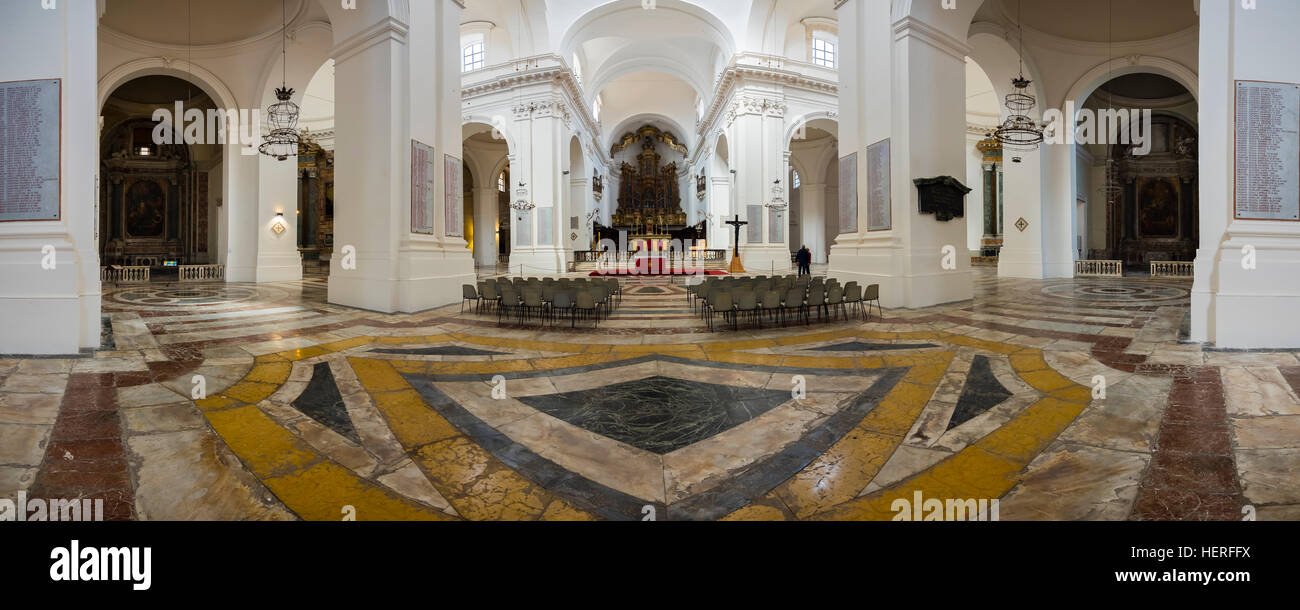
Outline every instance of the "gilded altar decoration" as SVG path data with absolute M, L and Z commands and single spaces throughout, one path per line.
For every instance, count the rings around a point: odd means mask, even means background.
M 683 228 L 686 224 L 686 214 L 682 211 L 677 179 L 677 164 L 673 162 L 661 167 L 661 156 L 656 150 L 654 136 L 648 133 L 643 138 L 642 152 L 637 156 L 635 166 L 625 162 L 620 167 L 620 176 L 618 206 L 612 220 L 614 227 L 642 235 L 665 234 L 672 230 Z M 658 132 L 653 127 L 647 128 Z M 639 132 L 646 132 L 646 127 Z
M 611 148 L 611 156 L 625 150 L 637 142 L 649 139 L 653 142 L 659 142 L 665 144 L 671 149 L 684 155 L 688 154 L 688 148 L 677 139 L 672 133 L 661 130 L 651 125 L 646 125 L 634 132 L 628 132 L 617 142 Z

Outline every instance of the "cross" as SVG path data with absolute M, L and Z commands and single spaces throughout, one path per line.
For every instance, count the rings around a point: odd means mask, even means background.
M 740 234 L 741 227 L 750 224 L 746 221 L 741 221 L 738 215 L 736 215 L 735 220 L 729 221 L 725 221 L 723 224 L 734 226 L 735 231 L 734 252 L 734 257 L 739 257 L 739 252 L 738 248 L 739 244 Z

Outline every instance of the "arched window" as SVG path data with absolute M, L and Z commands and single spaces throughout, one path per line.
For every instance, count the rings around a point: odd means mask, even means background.
M 483 68 L 485 64 L 485 43 L 481 40 L 477 40 L 465 46 L 462 52 L 462 72 L 469 72 Z
M 792 177 L 792 189 L 796 189 L 800 188 L 801 184 L 801 180 L 798 171 L 792 171 L 793 176 Z
M 813 37 L 812 46 L 812 63 L 823 67 L 832 68 L 836 68 L 836 46 L 835 42 L 826 37 L 818 35 Z
M 498 181 L 498 188 L 501 193 L 507 192 L 506 176 L 506 172 L 504 171 L 499 174 Z

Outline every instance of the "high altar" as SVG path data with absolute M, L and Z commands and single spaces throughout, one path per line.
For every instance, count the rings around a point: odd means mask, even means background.
M 633 251 L 647 252 L 666 251 L 673 240 L 690 240 L 698 246 L 705 239 L 703 222 L 696 226 L 687 226 L 687 217 L 682 208 L 677 175 L 678 165 L 674 162 L 662 165 L 663 158 L 656 149 L 656 142 L 663 143 L 673 150 L 686 154 L 687 149 L 672 134 L 651 126 L 645 126 L 635 132 L 630 132 L 614 145 L 611 154 L 617 154 L 639 140 L 642 144 L 642 152 L 637 155 L 635 166 L 625 162 L 619 167 L 620 175 L 618 206 L 612 218 L 611 236 L 617 244 L 617 232 L 626 232 L 628 248 Z

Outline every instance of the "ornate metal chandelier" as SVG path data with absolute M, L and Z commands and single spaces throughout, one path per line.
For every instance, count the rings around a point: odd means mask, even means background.
M 537 206 L 528 200 L 528 190 L 526 187 L 526 182 L 521 181 L 516 192 L 518 199 L 510 204 L 511 208 L 521 212 L 530 211 Z
M 291 100 L 295 90 L 287 87 L 287 18 L 284 0 L 282 0 L 282 66 L 283 70 L 282 87 L 274 90 L 277 102 L 268 107 L 267 123 L 270 129 L 259 149 L 260 153 L 284 162 L 288 157 L 297 155 L 300 138 L 297 128 L 300 109 L 298 105 Z
M 1008 117 L 995 131 L 993 136 L 1006 150 L 1017 151 L 1035 151 L 1044 140 L 1044 129 L 1028 114 L 1036 106 L 1036 98 L 1028 92 L 1031 81 L 1023 76 L 1023 25 L 1018 1 L 1017 18 L 1019 30 L 1019 49 L 1020 69 L 1018 78 L 1011 79 L 1014 90 L 1005 97 L 1005 105 L 1008 111 Z M 1019 157 L 1013 157 L 1013 162 L 1019 162 Z

